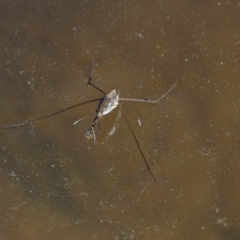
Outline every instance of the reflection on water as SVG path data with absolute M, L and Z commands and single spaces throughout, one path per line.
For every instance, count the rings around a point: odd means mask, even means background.
M 93 138 L 93 134 L 92 129 L 87 129 L 86 133 L 85 134 L 86 139 L 90 140 L 91 139 Z
M 240 213 L 239 174 L 239 71 L 239 16 L 237 3 L 227 2 L 189 2 L 153 1 L 150 6 L 147 1 L 108 1 L 72 1 L 50 1 L 31 2 L 19 1 L 3 3 L 1 15 L 2 23 L 0 96 L 2 105 L 1 124 L 13 124 L 45 115 L 75 104 L 102 96 L 99 92 L 86 86 L 93 55 L 95 59 L 92 75 L 94 83 L 106 92 L 116 89 L 122 98 L 155 99 L 163 94 L 178 80 L 178 86 L 156 105 L 133 102 L 122 102 L 122 106 L 135 133 L 158 183 L 152 181 L 124 119 L 118 111 L 114 111 L 101 119 L 101 129 L 96 128 L 96 145 L 90 137 L 91 117 L 74 125 L 77 119 L 93 114 L 98 102 L 79 107 L 45 120 L 18 128 L 1 130 L 1 159 L 0 166 L 1 220 L 0 235 L 2 239 L 191 239 L 240 239 L 239 218 Z M 97 47 L 98 53 L 93 52 Z

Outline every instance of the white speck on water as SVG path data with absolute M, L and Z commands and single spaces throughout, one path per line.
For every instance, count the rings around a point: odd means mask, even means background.
M 139 118 L 138 121 L 139 126 L 141 126 L 141 120 Z

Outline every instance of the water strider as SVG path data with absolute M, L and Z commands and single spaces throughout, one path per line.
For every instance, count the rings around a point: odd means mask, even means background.
M 174 84 L 167 92 L 156 100 L 142 99 L 120 98 L 119 97 L 119 93 L 117 90 L 113 90 L 107 94 L 102 90 L 93 84 L 92 81 L 91 70 L 89 76 L 89 77 L 87 85 L 89 85 L 93 87 L 105 95 L 101 98 L 98 98 L 83 102 L 76 104 L 58 111 L 48 115 L 38 118 L 27 121 L 21 123 L 9 125 L 3 125 L 5 128 L 22 126 L 28 123 L 31 123 L 45 119 L 64 112 L 79 106 L 83 105 L 97 101 L 99 101 L 98 107 L 96 110 L 96 114 L 91 114 L 93 115 L 86 116 L 74 122 L 74 125 L 86 118 L 95 115 L 95 117 L 91 125 L 91 132 L 92 130 L 94 144 L 95 144 L 96 138 L 94 130 L 94 128 L 97 123 L 99 124 L 99 120 L 103 117 L 102 116 L 107 114 L 117 107 L 119 107 L 119 108 L 123 115 L 134 139 L 137 145 L 145 164 L 155 183 L 157 183 L 157 181 L 147 162 L 140 145 L 134 132 L 119 102 L 120 100 L 123 101 L 146 102 L 144 103 L 157 103 L 163 98 L 176 86 L 177 82 L 177 80 Z

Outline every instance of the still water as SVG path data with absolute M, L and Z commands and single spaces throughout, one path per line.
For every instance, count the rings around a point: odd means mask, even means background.
M 122 106 L 158 183 L 154 182 L 146 167 L 122 113 L 117 109 L 101 119 L 101 131 L 96 125 L 96 144 L 94 145 L 88 130 L 94 117 L 87 118 L 75 125 L 74 121 L 96 112 L 97 102 L 75 108 L 42 121 L 16 128 L 1 129 L 0 148 L 0 176 L 1 180 L 0 193 L 0 239 L 162 239 L 166 240 L 207 239 L 240 239 L 240 207 L 239 116 L 240 86 L 239 82 L 240 32 L 239 28 L 240 14 L 240 4 L 234 1 L 223 2 L 211 1 L 151 1 L 98 1 L 42 1 L 2 1 L 1 14 L 0 72 L 1 124 L 13 124 L 49 114 L 81 102 L 102 97 L 101 93 L 86 85 L 93 57 L 92 75 L 94 84 L 106 92 L 116 89 L 122 98 L 157 99 L 177 81 L 177 86 L 156 105 L 133 102 L 122 102 Z

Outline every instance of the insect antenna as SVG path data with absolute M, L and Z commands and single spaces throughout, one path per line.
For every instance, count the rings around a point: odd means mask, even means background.
M 140 145 L 135 134 L 134 133 L 130 124 L 120 104 L 118 105 L 125 119 L 134 138 L 139 150 L 146 165 L 146 166 L 152 177 L 155 182 L 156 184 L 157 182 L 157 181 L 152 172 L 147 162 L 142 150 Z

